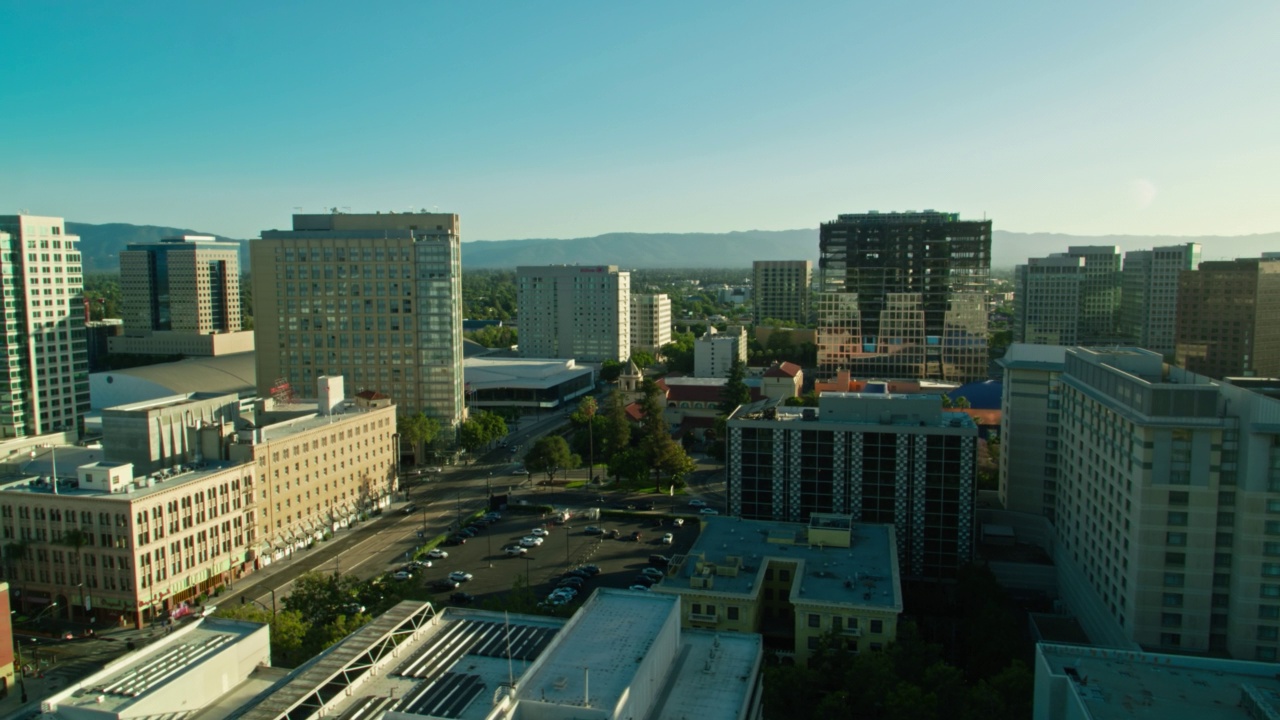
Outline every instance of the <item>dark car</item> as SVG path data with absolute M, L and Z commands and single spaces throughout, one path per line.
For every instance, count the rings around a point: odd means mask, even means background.
M 601 568 L 599 566 L 592 564 L 588 564 L 582 566 L 578 569 L 587 573 L 593 577 L 601 572 Z
M 648 576 L 644 575 L 637 575 L 632 582 L 636 585 L 642 585 L 645 587 L 650 587 L 654 584 L 654 580 Z
M 431 584 L 431 588 L 438 591 L 447 590 L 454 590 L 458 588 L 460 584 L 447 578 L 443 578 L 433 581 Z
M 583 579 L 579 577 L 566 577 L 557 584 L 557 587 L 571 587 L 575 589 L 581 588 L 584 583 Z
M 637 542 L 641 541 L 642 537 L 642 533 L 638 530 L 632 532 L 630 536 L 630 540 Z
M 453 592 L 449 597 L 450 601 L 457 604 L 470 604 L 475 601 L 476 597 L 468 592 Z
M 417 510 L 417 506 L 413 504 L 409 504 L 402 509 L 402 512 L 407 515 L 411 514 Z
M 470 527 L 465 527 L 458 532 L 458 534 L 469 538 L 476 536 L 479 532 L 476 528 Z
M 608 537 L 616 539 L 621 537 L 621 533 L 617 528 L 608 530 L 605 534 Z
M 660 554 L 649 555 L 649 564 L 655 567 L 664 568 L 668 566 L 670 562 L 670 558 Z
M 453 546 L 465 544 L 468 538 L 466 536 L 458 535 L 453 535 L 446 539 L 444 543 L 446 545 Z
M 652 502 L 648 502 L 641 505 L 641 509 L 648 511 L 652 511 L 655 510 L 655 504 Z
M 582 579 L 588 579 L 593 576 L 588 571 L 581 569 L 574 569 L 566 572 L 565 577 L 574 577 Z

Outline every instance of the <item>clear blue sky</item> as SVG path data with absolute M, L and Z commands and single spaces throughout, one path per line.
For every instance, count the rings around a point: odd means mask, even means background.
M 1280 230 L 1280 4 L 1273 2 L 687 2 L 73 2 L 1 0 L 0 213 L 23 209 L 79 221 L 177 225 L 241 238 L 288 225 L 297 206 L 311 212 L 334 206 L 360 211 L 430 208 L 461 213 L 464 240 L 585 236 L 611 231 L 717 231 L 812 227 L 842 212 L 936 208 L 992 218 L 1001 229 L 1092 234 L 1239 234 Z

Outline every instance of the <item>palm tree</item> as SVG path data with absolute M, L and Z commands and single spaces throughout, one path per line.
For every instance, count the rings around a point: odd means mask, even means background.
M 577 409 L 577 413 L 582 420 L 586 422 L 589 432 L 589 445 L 588 484 L 588 488 L 593 479 L 594 467 L 594 441 L 593 437 L 594 419 L 598 409 L 598 405 L 594 397 L 590 396 L 586 396 L 580 402 Z

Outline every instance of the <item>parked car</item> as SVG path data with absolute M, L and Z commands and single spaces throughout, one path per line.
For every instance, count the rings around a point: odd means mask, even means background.
M 449 597 L 450 601 L 457 604 L 470 604 L 474 602 L 475 596 L 469 593 L 460 591 L 452 593 Z
M 649 564 L 654 567 L 663 568 L 667 567 L 670 562 L 670 558 L 660 554 L 654 554 L 649 556 Z
M 689 507 L 698 508 L 702 508 L 706 507 L 706 502 L 700 499 L 696 499 L 689 500 L 688 505 Z
M 569 577 L 561 580 L 557 585 L 558 588 L 569 587 L 576 589 L 580 589 L 584 583 L 583 578 Z
M 546 528 L 540 527 L 532 529 L 531 533 L 533 536 L 540 537 L 545 537 L 549 536 L 549 532 Z
M 630 536 L 630 540 L 637 542 L 641 541 L 642 537 L 642 533 L 638 530 L 632 532 Z
M 448 546 L 456 546 L 465 544 L 468 537 L 456 534 L 445 540 L 444 544 Z
M 522 547 L 531 548 L 539 546 L 544 542 L 542 537 L 529 536 L 525 536 L 518 542 Z
M 462 535 L 469 538 L 473 537 L 479 533 L 478 529 L 470 526 L 465 527 L 458 531 L 458 534 Z
M 661 570 L 654 567 L 646 567 L 641 570 L 641 574 L 655 580 L 659 580 L 665 577 L 665 573 Z
M 410 562 L 410 566 L 415 569 L 428 568 L 433 566 L 432 560 L 426 559 L 421 559 Z
M 454 571 L 448 575 L 448 578 L 453 581 L 461 583 L 469 581 L 473 579 L 473 575 L 463 571 Z
M 616 539 L 621 537 L 621 533 L 617 528 L 606 531 L 605 535 L 610 538 Z
M 673 534 L 668 532 L 663 535 L 661 539 L 661 543 L 669 545 L 672 544 L 674 539 Z
M 567 577 L 573 577 L 583 579 L 588 579 L 593 576 L 587 571 L 580 568 L 572 569 L 563 573 Z
M 525 555 L 528 551 L 526 547 L 516 545 L 518 546 L 511 546 L 504 548 L 504 552 L 509 556 L 517 557 Z
M 427 553 L 427 557 L 435 559 L 444 559 L 448 558 L 448 552 L 443 550 L 439 548 L 434 548 Z
M 637 583 L 630 586 L 628 589 L 635 591 L 641 591 L 648 592 L 650 591 L 650 587 L 646 585 Z
M 436 580 L 431 583 L 431 588 L 438 591 L 458 589 L 459 585 L 458 582 L 445 578 Z
M 410 515 L 418 509 L 416 505 L 410 504 L 405 506 L 402 510 L 403 514 Z
M 366 612 L 366 608 L 364 605 L 357 603 L 349 603 L 342 608 L 343 612 L 349 615 L 354 615 Z
M 700 514 L 707 516 L 713 516 L 720 515 L 718 511 L 712 508 L 704 507 L 699 510 Z
M 406 581 L 412 578 L 412 573 L 402 570 L 401 570 L 393 573 L 392 578 L 398 581 Z
M 632 579 L 633 585 L 643 585 L 646 589 L 652 586 L 655 582 L 655 580 L 643 574 L 641 574 Z
M 595 526 L 588 526 L 583 530 L 584 534 L 589 535 L 600 535 L 604 534 L 604 530 L 602 528 Z
M 597 575 L 601 572 L 601 568 L 599 566 L 592 564 L 587 564 L 582 566 L 578 569 L 588 573 L 589 575 L 593 577 Z
M 492 511 L 485 514 L 484 518 L 492 522 L 496 522 L 496 521 L 501 519 L 501 514 L 495 511 Z
M 684 518 L 675 518 L 671 523 L 676 527 L 682 527 L 684 523 Z

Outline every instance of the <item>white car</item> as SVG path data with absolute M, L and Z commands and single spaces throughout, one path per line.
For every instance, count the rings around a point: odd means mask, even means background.
M 673 533 L 665 533 L 661 539 L 661 544 L 669 544 L 667 545 L 673 544 Z
M 506 555 L 516 557 L 525 555 L 528 551 L 526 547 L 520 546 L 511 546 L 504 549 Z
M 702 508 L 706 507 L 706 502 L 700 499 L 695 499 L 689 500 L 688 507 L 698 508 Z
M 534 528 L 531 532 L 532 535 L 538 537 L 546 537 L 550 535 L 549 530 L 542 527 L 537 527 L 539 528 Z
M 456 571 L 449 574 L 448 578 L 453 581 L 458 583 L 467 582 L 473 579 L 473 575 L 462 571 Z
M 569 598 L 573 598 L 578 595 L 578 591 L 571 587 L 560 587 L 550 593 L 549 597 L 563 596 Z
M 446 559 L 449 554 L 445 551 L 439 548 L 435 548 L 427 553 L 427 557 L 434 559 Z
M 682 527 L 684 523 L 684 518 L 675 518 L 673 521 L 673 525 L 677 527 Z
M 712 508 L 704 507 L 699 510 L 700 514 L 710 516 L 719 515 L 718 511 Z
M 540 546 L 544 541 L 542 537 L 529 536 L 521 538 L 519 545 L 525 548 L 532 548 Z

